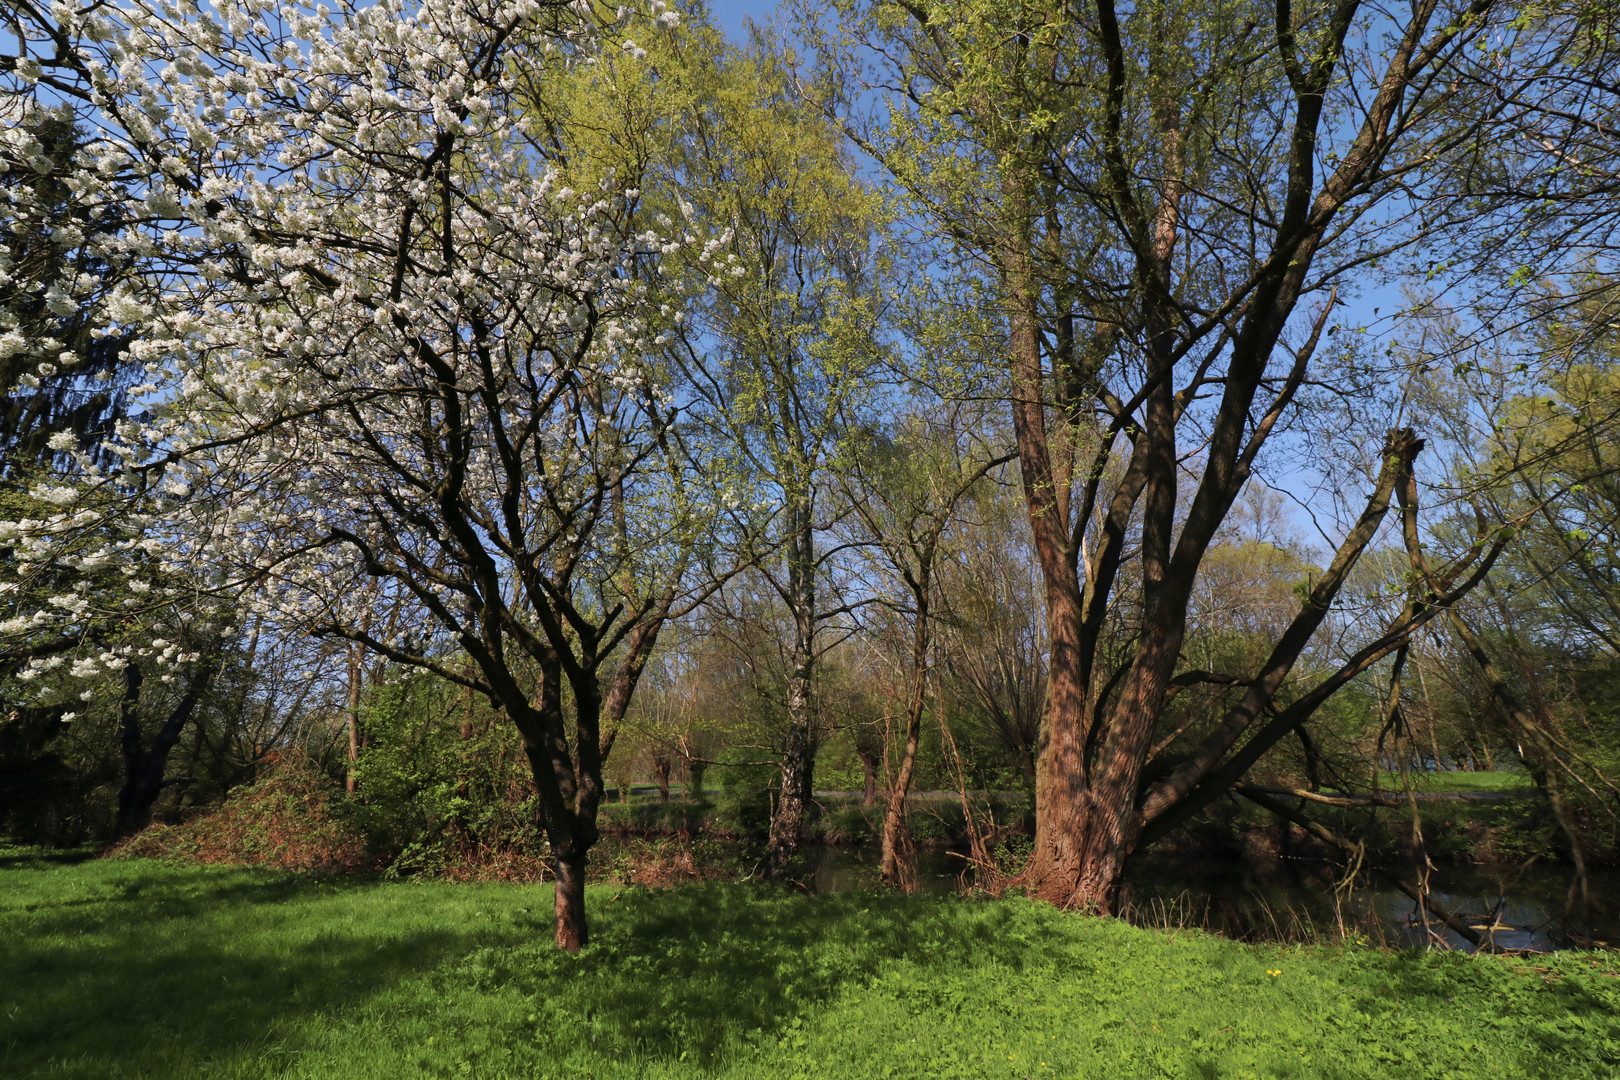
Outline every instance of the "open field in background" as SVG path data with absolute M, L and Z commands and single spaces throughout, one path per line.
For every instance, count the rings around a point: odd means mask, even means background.
M 74 861 L 10 850 L 0 862 L 0 1075 L 9 1078 L 261 1078 L 864 1077 L 1597 1077 L 1620 1072 L 1620 958 L 1592 953 L 1520 958 L 1388 952 L 1358 947 L 1250 947 L 1197 932 L 1166 933 L 1068 914 L 1022 900 L 982 901 L 852 893 L 814 898 L 738 885 L 700 885 L 661 890 L 594 888 L 589 896 L 595 942 L 576 958 L 550 946 L 550 887 L 378 881 L 131 861 Z
M 1420 792 L 1527 792 L 1533 790 L 1534 784 L 1529 774 L 1522 771 L 1434 771 L 1410 773 L 1413 789 Z M 1379 775 L 1379 786 L 1388 790 L 1403 791 L 1403 781 L 1398 773 L 1386 772 Z

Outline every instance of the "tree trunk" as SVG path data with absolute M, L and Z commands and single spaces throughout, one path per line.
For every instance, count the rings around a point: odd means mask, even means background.
M 902 885 L 906 877 L 901 864 L 910 849 L 907 821 L 907 805 L 920 738 L 921 702 L 922 694 L 917 691 L 909 713 L 906 740 L 901 763 L 894 787 L 889 793 L 881 843 L 880 880 L 885 885 Z
M 593 687 L 582 680 L 573 684 L 576 720 L 579 732 L 577 761 L 569 752 L 562 706 L 562 675 L 559 662 L 552 656 L 539 658 L 537 683 L 529 701 L 514 696 L 505 705 L 519 729 L 540 797 L 541 822 L 551 849 L 555 886 L 556 943 L 560 948 L 576 953 L 587 941 L 584 884 L 588 854 L 598 837 L 596 817 L 601 792 L 599 742 L 600 697 L 592 693 Z
M 139 722 L 140 691 L 145 678 L 138 665 L 130 663 L 123 669 L 124 693 L 120 703 L 121 748 L 124 763 L 125 781 L 120 793 L 117 829 L 120 836 L 131 836 L 145 826 L 149 817 L 151 803 L 158 793 L 150 783 L 147 754 L 143 751 Z
M 889 793 L 881 844 L 880 879 L 883 884 L 893 886 L 906 884 L 912 877 L 901 859 L 909 857 L 910 847 L 907 814 L 907 804 L 918 752 L 927 685 L 929 634 L 928 628 L 930 568 L 926 561 L 915 579 L 914 598 L 916 605 L 914 629 L 912 683 L 908 706 L 903 754 L 894 784 Z M 925 557 L 931 561 L 931 549 Z
M 140 692 L 145 678 L 138 665 L 131 663 L 124 668 L 125 691 L 120 706 L 121 746 L 125 769 L 125 781 L 120 791 L 117 830 L 119 836 L 132 836 L 149 824 L 152 807 L 161 791 L 168 757 L 212 678 L 214 668 L 206 666 L 194 675 L 185 695 L 159 730 L 150 747 L 143 750 L 140 727 Z
M 1033 894 L 1060 907 L 1084 909 L 1100 914 L 1112 914 L 1116 908 L 1127 860 L 1134 851 L 1140 830 L 1133 806 L 1122 810 L 1082 792 L 1077 800 L 1069 798 L 1071 784 L 1049 785 L 1060 797 L 1037 798 L 1035 853 L 1025 874 Z M 1069 807 L 1068 817 L 1061 811 Z
M 863 767 L 863 782 L 862 805 L 870 807 L 876 803 L 877 785 L 879 769 L 881 758 L 876 752 L 863 751 L 859 754 Z
M 807 808 L 811 799 L 814 749 L 807 716 L 791 720 L 781 760 L 781 788 L 771 823 L 765 854 L 758 869 L 765 877 L 778 877 L 785 873 L 796 854 L 801 840 Z
M 653 758 L 654 775 L 661 802 L 668 802 L 670 798 L 672 763 L 669 757 L 662 755 Z
M 356 793 L 357 783 L 357 765 L 360 746 L 359 713 L 361 694 L 362 664 L 361 647 L 352 643 L 348 648 L 347 729 L 347 759 L 345 777 L 345 794 L 352 797 Z
M 798 525 L 789 555 L 789 593 L 794 621 L 794 667 L 790 677 L 787 707 L 789 724 L 782 752 L 780 792 L 770 826 L 766 850 L 756 870 L 765 877 L 782 876 L 797 852 L 811 795 L 815 745 L 812 710 L 812 682 L 815 657 L 815 554 L 808 502 L 801 501 L 794 514 Z
M 553 861 L 555 877 L 555 939 L 558 947 L 572 953 L 578 953 L 588 942 L 588 930 L 585 907 L 585 881 L 588 855 L 583 851 L 571 857 L 556 856 Z

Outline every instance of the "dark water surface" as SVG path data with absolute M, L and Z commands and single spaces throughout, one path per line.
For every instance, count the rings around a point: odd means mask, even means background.
M 1125 898 L 1134 921 L 1152 925 L 1201 927 L 1239 938 L 1266 940 L 1336 939 L 1341 932 L 1395 946 L 1420 947 L 1436 939 L 1464 951 L 1472 947 L 1431 916 L 1427 930 L 1413 900 L 1394 888 L 1359 887 L 1342 894 L 1334 889 L 1339 869 L 1318 859 L 1280 859 L 1263 865 L 1219 858 L 1147 857 L 1135 861 L 1127 875 Z M 1571 879 L 1569 868 L 1536 866 L 1500 877 L 1473 866 L 1447 865 L 1430 872 L 1430 892 L 1439 903 L 1486 931 L 1499 948 L 1549 951 L 1571 945 L 1571 934 L 1620 946 L 1620 873 L 1592 875 L 1590 926 L 1578 917 L 1567 920 L 1563 911 Z M 877 849 L 865 846 L 814 850 L 813 887 L 818 893 L 869 888 L 877 885 Z M 953 851 L 918 851 L 918 882 L 923 891 L 946 895 L 972 884 L 972 872 L 967 861 Z

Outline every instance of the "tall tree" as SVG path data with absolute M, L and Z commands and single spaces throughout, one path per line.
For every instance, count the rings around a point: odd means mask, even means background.
M 823 538 L 842 512 L 828 497 L 826 470 L 842 439 L 843 406 L 866 387 L 866 372 L 878 357 L 874 280 L 881 267 L 872 247 L 877 198 L 858 181 L 831 125 L 796 99 L 787 70 L 763 40 L 746 50 L 719 48 L 717 37 L 694 37 L 678 78 L 689 96 L 683 119 L 690 134 L 678 165 L 683 192 L 695 208 L 695 219 L 727 237 L 724 250 L 734 261 L 736 276 L 719 275 L 676 332 L 677 353 L 698 399 L 686 411 L 713 431 L 739 487 L 739 511 L 766 511 L 739 515 L 759 575 L 777 595 L 791 623 L 780 783 L 762 871 L 780 874 L 797 851 L 811 796 L 818 734 L 813 697 L 824 626 L 847 606 L 828 590 L 828 560 L 836 554 Z
M 1461 74 L 1489 78 L 1492 33 L 1513 34 L 1491 0 L 1423 0 L 1400 14 L 1373 10 L 1354 0 L 1313 5 L 1197 4 L 1160 0 L 1122 10 L 1111 0 L 1088 3 L 853 3 L 841 5 L 837 27 L 807 10 L 804 28 L 825 61 L 808 85 L 877 161 L 938 238 L 946 257 L 978 270 L 1001 304 L 1005 381 L 1048 614 L 1051 681 L 1038 770 L 1035 850 L 1025 876 L 1033 891 L 1059 904 L 1112 910 L 1129 855 L 1222 793 L 1331 695 L 1472 586 L 1499 552 L 1500 538 L 1473 537 L 1436 565 L 1431 590 L 1284 704 L 1278 695 L 1413 471 L 1424 439 L 1399 427 L 1370 449 L 1368 475 L 1323 567 L 1259 662 L 1239 672 L 1192 669 L 1185 656 L 1190 607 L 1206 555 L 1246 484 L 1287 445 L 1308 387 L 1334 383 L 1340 372 L 1318 354 L 1333 329 L 1335 298 L 1364 266 L 1390 263 L 1503 210 L 1513 193 L 1465 202 L 1446 173 L 1484 137 L 1492 99 Z M 1182 750 L 1165 747 L 1166 706 L 1183 686 L 1227 686 L 1220 708 Z M 1123 596 L 1130 610 L 1123 641 L 1104 633 Z M 883 107 L 868 120 L 857 109 L 879 94 Z

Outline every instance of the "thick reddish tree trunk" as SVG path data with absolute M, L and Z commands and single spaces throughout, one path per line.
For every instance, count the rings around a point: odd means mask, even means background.
M 1083 603 L 1069 523 L 1069 477 L 1055 475 L 1044 413 L 1037 303 L 1027 237 L 1010 237 L 1007 258 L 1010 328 L 1009 342 L 1014 380 L 1013 418 L 1023 484 L 1036 553 L 1045 587 L 1050 649 L 1047 711 L 1036 756 L 1036 834 L 1032 856 L 1022 876 L 1031 893 L 1059 906 L 1112 911 L 1125 859 L 1134 840 L 1115 813 L 1098 806 L 1088 783 L 1087 741 L 1092 719 L 1088 706 L 1090 676 Z M 1106 594 L 1109 581 L 1088 581 L 1088 589 Z
M 1085 907 L 1101 912 L 1113 911 L 1123 867 L 1135 835 L 1108 808 L 1099 806 L 1087 783 L 1086 746 L 1088 712 L 1078 642 L 1078 596 L 1064 589 L 1048 589 L 1051 640 L 1050 699 L 1036 764 L 1036 831 L 1032 856 L 1023 876 L 1031 893 L 1061 907 Z
M 1086 909 L 1102 915 L 1116 912 L 1126 862 L 1134 850 L 1140 829 L 1136 815 L 1083 794 L 1076 807 L 1063 817 L 1064 804 L 1037 801 L 1037 832 L 1034 855 L 1024 875 L 1031 893 L 1060 907 Z

